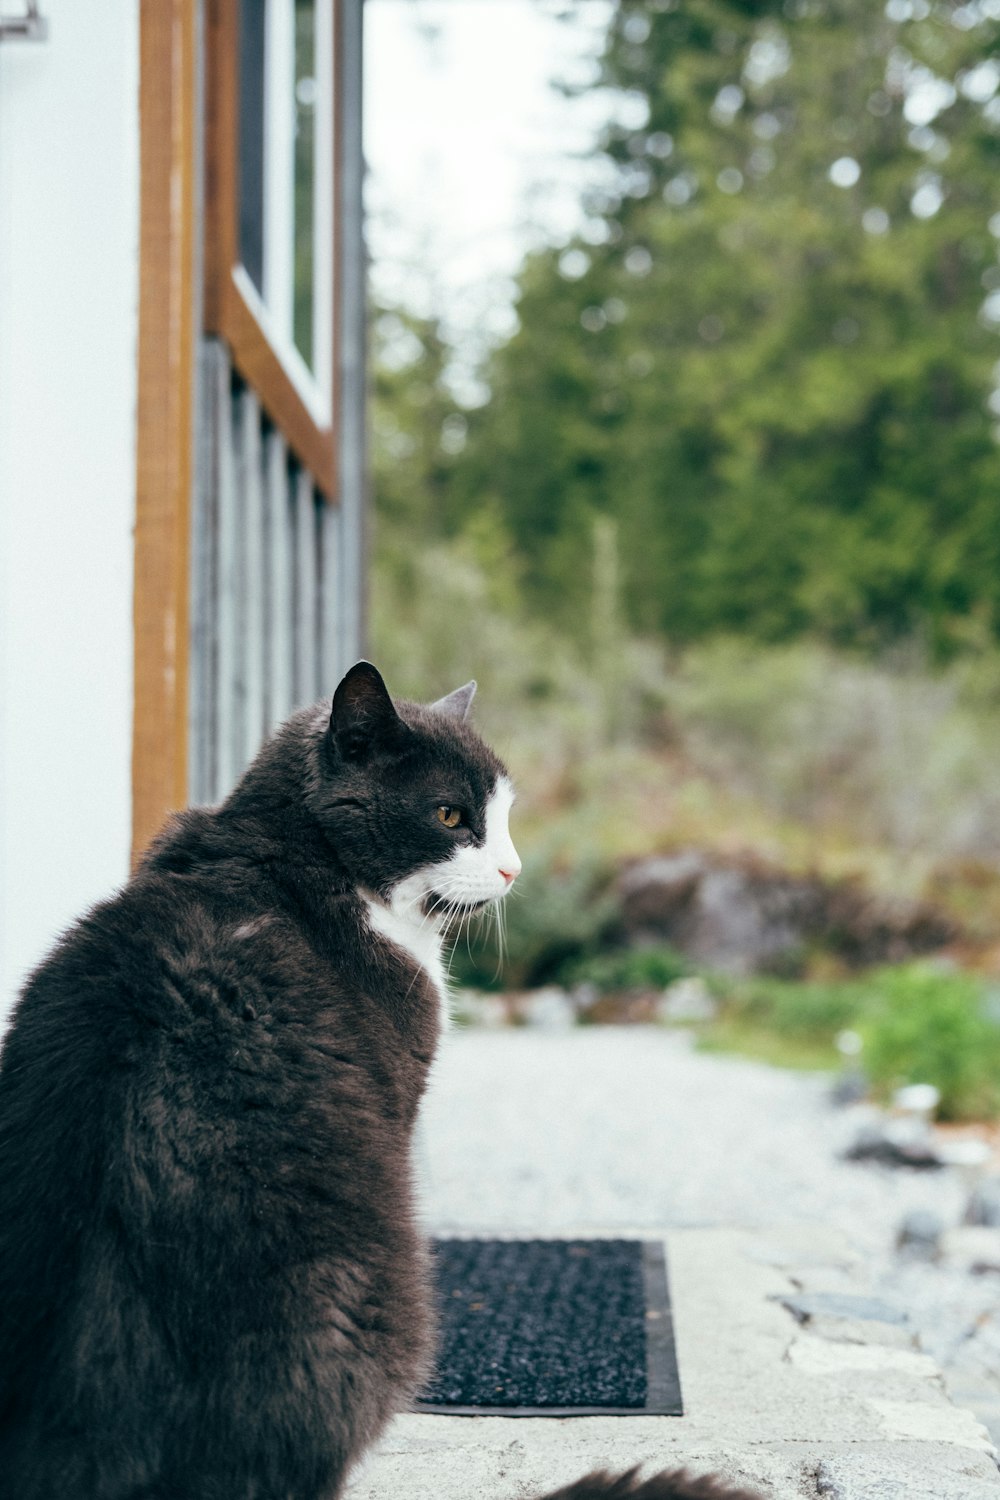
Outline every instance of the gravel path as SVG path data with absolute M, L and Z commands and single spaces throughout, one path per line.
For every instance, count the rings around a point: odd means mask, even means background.
M 761 1227 L 803 1220 L 828 1224 L 843 1232 L 866 1258 L 874 1284 L 905 1301 L 926 1345 L 966 1393 L 983 1384 L 983 1402 L 1000 1399 L 1000 1277 L 977 1276 L 901 1261 L 893 1249 L 897 1226 L 908 1209 L 931 1209 L 949 1224 L 958 1223 L 969 1189 L 956 1168 L 925 1174 L 839 1160 L 861 1123 L 859 1110 L 835 1110 L 828 1101 L 828 1081 L 739 1059 L 694 1052 L 686 1035 L 650 1027 L 602 1027 L 553 1032 L 524 1030 L 452 1032 L 446 1037 L 422 1119 L 425 1219 L 435 1231 L 559 1233 L 580 1230 L 720 1225 Z

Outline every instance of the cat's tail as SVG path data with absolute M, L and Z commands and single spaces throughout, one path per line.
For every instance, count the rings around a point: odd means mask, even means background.
M 593 1472 L 571 1485 L 545 1496 L 542 1500 L 763 1500 L 759 1494 L 740 1488 L 733 1488 L 714 1476 L 693 1476 L 685 1470 L 665 1471 L 644 1480 L 640 1478 L 638 1468 L 617 1476 L 604 1472 Z

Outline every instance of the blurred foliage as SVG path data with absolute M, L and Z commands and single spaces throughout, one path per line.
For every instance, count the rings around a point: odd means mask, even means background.
M 717 1019 L 701 1030 L 700 1045 L 704 1050 L 735 1051 L 782 1066 L 833 1069 L 837 1066 L 836 1036 L 841 1030 L 856 1026 L 871 990 L 855 981 L 821 983 L 765 979 L 735 981 L 716 978 L 711 982 L 721 1006 Z
M 880 974 L 868 1016 L 859 1026 L 864 1039 L 863 1064 L 870 1079 L 888 1089 L 912 1082 L 933 1083 L 941 1092 L 939 1115 L 944 1119 L 990 1116 L 1000 1112 L 1000 1017 L 989 1014 L 982 982 L 969 975 L 941 971 L 925 966 L 908 966 Z
M 691 963 L 671 947 L 662 945 L 629 949 L 616 949 L 594 954 L 583 954 L 562 965 L 557 978 L 566 985 L 582 984 L 592 985 L 601 994 L 612 994 L 630 991 L 660 990 L 693 972 Z
M 1000 628 L 1000 459 L 993 430 L 1000 313 L 998 170 L 1000 166 L 1000 7 L 995 0 L 892 0 L 885 6 L 864 1 L 623 0 L 615 7 L 597 85 L 618 94 L 618 121 L 601 141 L 608 186 L 594 192 L 578 242 L 531 255 L 518 282 L 519 330 L 495 352 L 483 373 L 492 396 L 482 409 L 462 411 L 447 385 L 448 352 L 435 325 L 387 311 L 377 321 L 376 472 L 386 565 L 407 573 L 413 541 L 452 537 L 482 525 L 533 612 L 588 637 L 613 622 L 592 603 L 595 521 L 615 543 L 624 627 L 684 642 L 723 631 L 774 641 L 807 633 L 862 649 L 919 636 L 932 655 L 948 655 Z
M 477 676 L 477 718 L 520 782 L 513 833 L 532 856 L 510 902 L 507 986 L 582 979 L 613 989 L 642 957 L 607 950 L 615 929 L 607 873 L 624 858 L 686 846 L 756 851 L 795 870 L 860 878 L 882 892 L 930 897 L 957 915 L 980 949 L 1000 932 L 1000 648 L 1000 365 L 1000 0 L 618 0 L 595 84 L 617 97 L 617 120 L 598 145 L 604 167 L 576 241 L 530 254 L 517 281 L 518 331 L 493 351 L 481 373 L 488 401 L 463 407 L 450 381 L 451 352 L 436 321 L 386 307 L 374 315 L 375 653 L 396 688 L 427 699 Z M 906 1080 L 936 1083 L 947 1115 L 990 1113 L 999 1109 L 1000 1043 L 977 979 L 912 965 L 849 982 L 715 981 L 722 1009 L 702 1039 L 787 1062 L 833 1065 L 835 1032 L 851 1024 L 865 1033 L 865 1066 L 883 1092 Z M 489 936 L 454 955 L 456 981 L 499 984 L 497 941 Z
M 581 857 L 569 870 L 555 867 L 541 855 L 525 858 L 523 871 L 514 890 L 504 903 L 502 939 L 489 914 L 475 934 L 455 945 L 450 967 L 453 983 L 487 989 L 526 989 L 562 979 L 573 967 L 599 951 L 617 917 L 617 904 L 606 890 L 606 875 L 594 864 Z
M 974 976 L 926 964 L 909 964 L 877 971 L 862 980 L 823 984 L 757 980 L 738 983 L 714 980 L 721 1003 L 720 1018 L 705 1029 L 701 1044 L 711 1049 L 746 1051 L 770 1061 L 801 1066 L 833 1067 L 836 1063 L 835 1039 L 838 1032 L 847 1027 L 859 1030 L 865 1044 L 859 1062 L 878 1096 L 887 1102 L 896 1088 L 909 1083 L 932 1083 L 940 1092 L 939 1117 L 946 1120 L 987 1118 L 1000 1114 L 1000 1016 L 991 1012 L 987 987 Z
M 819 1044 L 829 1048 L 838 1032 L 855 1024 L 868 990 L 855 982 L 815 983 L 761 979 L 741 981 L 717 980 L 714 984 L 723 1004 L 725 1017 L 729 1022 L 772 1031 L 797 1042 Z
M 511 820 L 517 842 L 565 867 L 593 857 L 607 867 L 626 858 L 691 845 L 728 851 L 750 848 L 800 874 L 814 868 L 831 879 L 856 875 L 875 889 L 935 900 L 984 938 L 1000 931 L 1000 870 L 996 832 L 1000 818 L 1000 649 L 986 646 L 934 667 L 922 647 L 898 647 L 867 660 L 809 640 L 772 646 L 721 636 L 679 651 L 616 627 L 614 660 L 602 658 L 587 635 L 574 635 L 519 601 L 509 561 L 497 556 L 493 525 L 485 518 L 454 540 L 410 545 L 400 566 L 378 570 L 371 647 L 395 691 L 430 700 L 474 676 L 480 684 L 473 717 L 510 766 L 520 791 Z

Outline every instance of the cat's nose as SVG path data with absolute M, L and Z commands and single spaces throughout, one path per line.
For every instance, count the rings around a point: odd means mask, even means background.
M 512 884 L 515 879 L 520 872 L 521 867 L 519 863 L 517 866 L 511 869 L 500 868 L 499 872 L 508 885 Z

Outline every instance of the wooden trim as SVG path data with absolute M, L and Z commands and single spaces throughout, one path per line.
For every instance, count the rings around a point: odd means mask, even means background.
M 133 863 L 171 810 L 183 807 L 187 799 L 190 557 L 190 523 L 193 429 L 195 160 L 195 68 L 197 41 L 197 0 L 142 0 L 140 15 L 140 275 L 134 607 L 134 708 L 132 757 Z
M 207 102 L 204 325 L 206 333 L 217 335 L 227 343 L 235 368 L 256 393 L 265 411 L 328 500 L 337 500 L 334 422 L 318 424 L 288 368 L 238 284 L 239 250 L 237 229 L 239 210 L 238 133 L 239 72 L 239 0 L 208 0 Z M 337 168 L 339 133 L 335 122 L 334 176 L 334 319 L 337 315 L 339 175 Z M 339 90 L 337 86 L 339 3 L 334 0 L 334 118 L 339 118 Z M 335 327 L 331 409 L 335 413 L 338 394 Z
M 254 390 L 271 420 L 281 432 L 298 459 L 312 474 L 317 485 L 328 499 L 335 498 L 336 488 L 333 461 L 333 435 L 331 426 L 318 427 L 277 352 L 230 272 L 223 282 L 219 328 L 206 330 L 219 333 L 225 340 L 231 352 L 234 364 L 242 377 Z

